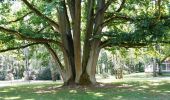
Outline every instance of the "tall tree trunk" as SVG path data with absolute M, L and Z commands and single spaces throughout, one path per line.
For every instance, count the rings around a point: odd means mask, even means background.
M 75 60 L 74 58 L 75 68 L 76 73 L 75 82 L 77 83 L 79 82 L 80 76 L 82 72 L 81 59 L 81 38 L 80 40 L 81 31 L 80 26 L 81 28 L 81 0 L 75 0 L 75 16 L 73 18 L 73 24 L 74 22 L 73 27 L 73 34 L 74 50 L 74 56 Z
M 91 48 L 90 55 L 87 65 L 87 70 L 86 68 L 87 73 L 89 76 L 89 78 L 93 85 L 94 84 L 96 83 L 95 75 L 96 71 L 97 62 L 99 55 L 100 52 L 99 41 L 95 41 L 92 45 Z
M 99 46 L 100 42 L 98 41 L 94 41 L 91 46 L 89 57 L 86 68 L 85 72 L 84 70 L 81 76 L 79 84 L 84 85 L 95 84 L 96 82 L 95 76 L 96 72 L 97 61 L 99 56 L 100 48 Z
M 63 51 L 65 52 L 63 52 L 65 65 L 64 64 L 66 72 L 67 73 L 66 78 L 67 76 L 67 82 L 65 83 L 66 85 L 74 83 L 76 75 L 75 67 L 74 56 L 74 49 L 72 36 L 71 31 L 70 23 L 68 15 L 67 10 L 65 3 L 65 1 L 60 1 L 60 5 L 62 5 L 58 7 L 58 11 L 59 25 L 60 25 L 59 30 L 62 36 L 62 42 L 64 46 L 65 51 L 64 49 Z

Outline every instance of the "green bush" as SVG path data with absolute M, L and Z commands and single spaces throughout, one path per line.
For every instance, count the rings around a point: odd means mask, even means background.
M 50 68 L 46 68 L 44 69 L 39 71 L 39 72 L 36 79 L 39 80 L 52 80 L 51 73 L 51 72 Z

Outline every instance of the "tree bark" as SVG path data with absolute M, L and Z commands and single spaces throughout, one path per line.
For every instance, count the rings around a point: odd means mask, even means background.
M 97 61 L 99 56 L 100 48 L 99 47 L 100 41 L 94 41 L 91 46 L 89 57 L 86 68 L 86 70 L 82 73 L 79 84 L 84 85 L 86 85 L 95 84 L 96 82 L 95 76 L 96 72 Z
M 67 9 L 65 3 L 65 1 L 60 1 L 60 5 L 62 5 L 58 7 L 58 11 L 59 15 L 58 13 L 59 25 L 60 25 L 59 30 L 61 34 L 62 38 L 62 42 L 64 46 L 65 51 L 64 49 L 63 51 L 64 59 L 66 74 L 67 82 L 66 81 L 65 85 L 73 84 L 76 76 L 75 68 L 74 55 L 74 46 L 72 37 L 71 32 L 71 30 L 69 18 L 67 14 Z
M 75 82 L 77 83 L 79 82 L 80 76 L 82 72 L 81 59 L 81 38 L 80 40 L 81 31 L 80 26 L 81 28 L 81 0 L 75 0 L 75 14 L 73 22 L 73 34 L 74 50 L 74 56 L 75 60 L 74 58 L 75 68 L 76 73 Z

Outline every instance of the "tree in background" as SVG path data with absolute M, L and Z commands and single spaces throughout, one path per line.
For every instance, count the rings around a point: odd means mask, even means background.
M 64 81 L 65 85 L 75 84 L 75 83 L 83 85 L 95 84 L 96 82 L 95 75 L 96 71 L 96 67 L 97 61 L 101 48 L 116 46 L 129 48 L 130 47 L 141 47 L 146 46 L 150 44 L 157 43 L 169 43 L 169 38 L 167 35 L 169 31 L 170 22 L 168 10 L 168 0 L 144 0 L 146 1 L 138 0 L 71 0 L 43 0 L 40 2 L 37 0 L 16 0 L 12 1 L 8 0 L 2 0 L 0 6 L 0 30 L 1 47 L 1 52 L 28 47 L 28 46 L 40 44 L 44 45 L 52 56 L 61 75 Z M 57 56 L 60 55 L 56 51 L 56 46 L 62 54 L 63 58 L 62 60 Z M 23 44 L 23 41 L 28 41 L 27 44 Z

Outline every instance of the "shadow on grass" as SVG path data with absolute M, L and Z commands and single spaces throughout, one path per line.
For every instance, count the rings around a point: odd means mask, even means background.
M 93 87 L 70 87 L 72 88 L 67 87 L 63 87 L 62 88 L 60 84 L 45 84 L 31 85 L 27 85 L 12 87 L 8 87 L 0 88 L 0 100 L 170 100 L 170 81 L 154 81 L 156 82 L 146 81 L 142 82 L 136 81 L 130 81 L 128 82 L 115 82 L 112 84 L 101 84 L 97 86 Z

